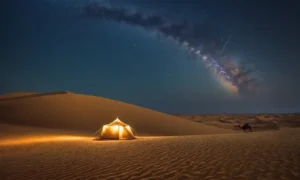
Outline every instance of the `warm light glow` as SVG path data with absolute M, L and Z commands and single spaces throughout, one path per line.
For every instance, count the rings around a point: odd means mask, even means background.
M 127 125 L 126 128 L 127 130 L 131 131 L 131 129 L 129 125 Z
M 86 137 L 74 136 L 60 135 L 56 135 L 58 136 L 44 136 L 32 137 L 16 138 L 1 140 L 0 145 L 0 146 L 15 145 L 21 145 L 26 144 L 39 143 L 55 141 L 76 141 L 86 139 Z
M 133 134 L 130 126 L 128 125 L 127 125 L 117 118 L 114 121 L 109 124 L 103 126 L 100 136 L 100 139 L 135 139 L 134 134 Z
M 123 132 L 124 130 L 122 126 L 118 127 L 120 128 L 119 131 L 119 137 L 122 138 L 123 138 Z
M 117 132 L 119 128 L 119 126 L 118 125 L 114 125 L 113 127 L 112 125 L 112 130 L 115 132 Z

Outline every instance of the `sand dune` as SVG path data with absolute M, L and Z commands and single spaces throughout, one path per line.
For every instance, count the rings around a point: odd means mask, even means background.
M 201 123 L 165 114 L 125 103 L 98 97 L 74 94 L 67 92 L 57 92 L 59 93 L 35 94 L 22 94 L 5 96 L 0 102 L 0 179 L 6 180 L 23 179 L 59 179 L 63 180 L 72 179 L 130 180 L 171 179 L 183 180 L 188 179 L 200 180 L 225 179 L 238 180 L 247 179 L 251 180 L 256 179 L 287 179 L 291 180 L 300 178 L 300 128 L 282 128 L 278 131 L 270 131 L 250 133 L 232 133 L 232 130 L 219 128 Z M 92 133 L 102 125 L 110 122 L 117 116 L 135 128 L 139 132 L 137 140 L 123 141 L 99 141 L 93 140 Z M 233 124 L 227 119 L 220 116 L 215 120 L 222 124 Z
M 17 93 L 12 93 L 1 95 L 0 96 L 0 100 L 8 99 L 12 98 L 21 97 L 33 95 L 38 93 L 30 92 L 15 92 Z
M 241 130 L 238 128 L 234 128 L 234 125 L 247 123 L 251 125 L 254 131 L 258 131 L 277 130 L 284 127 L 300 127 L 300 114 L 295 113 L 293 114 L 221 114 L 199 115 L 178 115 L 180 114 L 175 115 L 175 116 L 183 118 L 207 125 L 224 128 L 226 129 Z
M 51 128 L 57 128 L 69 130 L 85 130 L 90 132 L 94 132 L 100 128 L 103 124 L 106 124 L 112 121 L 117 117 L 131 126 L 137 131 L 139 135 L 189 135 L 202 134 L 225 133 L 233 132 L 230 130 L 222 129 L 201 124 L 148 109 L 125 103 L 104 98 L 99 97 L 75 94 L 67 92 L 53 92 L 55 93 L 38 94 L 34 94 L 23 96 L 12 96 L 12 98 L 0 100 L 0 123 L 7 123 L 11 124 L 35 126 Z
M 106 179 L 110 180 L 121 179 L 138 180 L 143 179 L 147 180 L 154 179 L 175 179 L 182 180 L 187 179 L 204 180 L 221 179 L 244 180 L 265 179 L 269 180 L 282 179 L 295 180 L 300 178 L 300 156 L 299 152 L 300 146 L 300 128 L 286 128 L 279 131 L 268 131 L 266 132 L 191 136 L 141 137 L 135 140 L 129 141 L 95 141 L 90 138 L 78 138 L 62 140 L 61 138 L 52 138 L 48 141 L 35 141 L 27 137 L 28 140 L 20 140 L 11 146 L 0 144 L 1 153 L 0 158 L 3 162 L 0 168 L 0 179 L 6 180 L 17 179 L 59 179 L 63 180 L 70 179 Z M 44 129 L 31 128 L 31 131 L 44 132 Z M 64 134 L 56 131 L 57 135 Z M 30 126 L 25 128 L 30 131 Z M 20 126 L 18 131 L 22 131 Z

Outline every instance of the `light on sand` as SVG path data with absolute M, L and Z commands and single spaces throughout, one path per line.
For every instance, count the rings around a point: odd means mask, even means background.
M 0 143 L 0 146 L 11 145 L 21 145 L 26 144 L 39 143 L 57 141 L 76 141 L 85 139 L 87 137 L 73 136 L 63 135 L 59 135 L 57 136 L 41 136 L 35 137 L 37 136 L 28 137 L 18 138 L 2 140 Z

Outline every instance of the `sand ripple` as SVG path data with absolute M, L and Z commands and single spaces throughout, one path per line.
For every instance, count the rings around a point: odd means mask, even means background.
M 239 180 L 246 179 L 256 180 L 263 179 L 300 179 L 300 155 L 299 151 L 300 147 L 300 132 L 298 128 L 269 132 L 249 133 L 218 135 L 167 137 L 158 137 L 154 138 L 146 137 L 131 141 L 99 141 L 83 140 L 63 142 L 49 142 L 25 145 L 19 145 L 7 147 L 0 147 L 1 151 L 1 174 L 0 179 L 6 180 L 19 179 L 57 179 L 68 180 L 66 179 L 91 180 L 101 179 L 111 180 L 126 179 L 130 180 L 171 179 L 176 179 L 180 180 L 189 179 L 202 180 L 225 179 Z

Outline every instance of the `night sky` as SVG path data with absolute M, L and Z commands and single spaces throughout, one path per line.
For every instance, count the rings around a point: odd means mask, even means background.
M 207 23 L 221 37 L 225 39 L 232 36 L 225 49 L 233 54 L 236 59 L 254 67 L 260 79 L 260 86 L 263 90 L 260 94 L 237 97 L 222 87 L 201 63 L 189 57 L 187 52 L 179 48 L 173 43 L 167 40 L 158 38 L 150 31 L 137 26 L 122 24 L 113 21 L 89 19 L 81 16 L 81 8 L 90 1 L 80 0 L 11 0 L 1 3 L 1 39 L 0 94 L 15 92 L 46 92 L 66 90 L 76 93 L 94 95 L 114 99 L 169 113 L 277 113 L 300 112 L 300 58 L 299 54 L 300 30 L 300 8 L 296 0 L 275 1 L 219 0 L 174 0 L 106 1 L 113 5 L 122 6 L 130 9 L 165 16 L 179 21 L 184 19 L 194 23 Z

